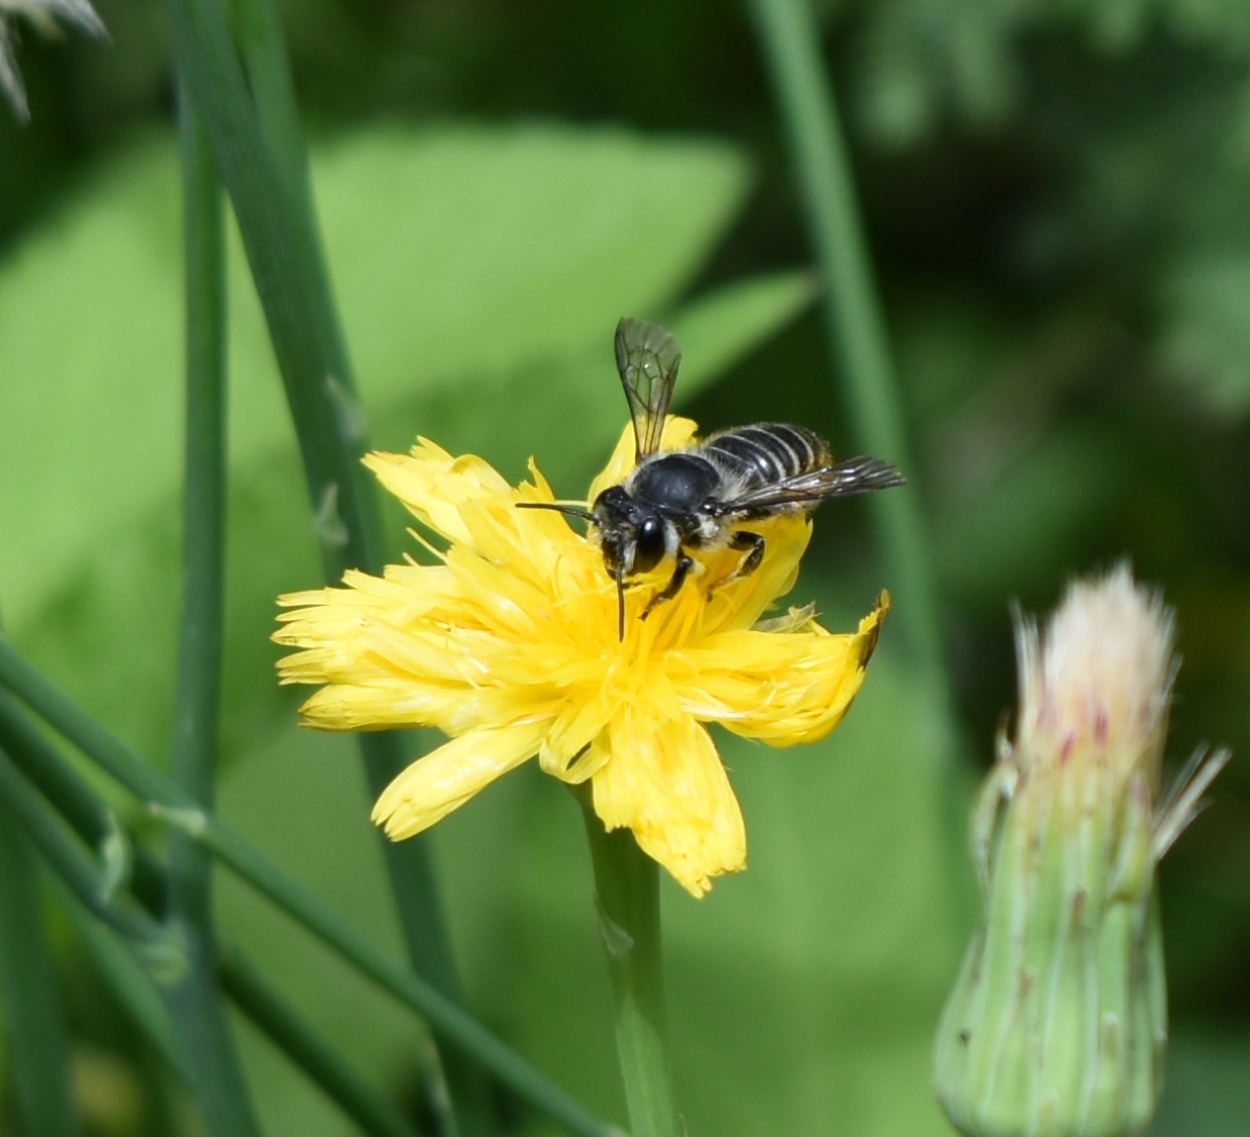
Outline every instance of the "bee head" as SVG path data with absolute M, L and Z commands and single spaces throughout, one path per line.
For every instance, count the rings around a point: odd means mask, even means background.
M 625 622 L 625 577 L 646 571 L 658 566 L 668 550 L 668 531 L 664 519 L 654 507 L 638 502 L 621 484 L 604 490 L 596 499 L 590 511 L 559 503 L 521 502 L 517 508 L 553 510 L 588 521 L 604 556 L 605 565 L 616 583 L 619 609 L 618 635 L 623 641 Z
M 664 521 L 654 507 L 641 503 L 619 485 L 604 490 L 594 502 L 592 516 L 607 567 L 614 577 L 623 577 L 649 571 L 660 563 L 667 550 L 667 533 Z

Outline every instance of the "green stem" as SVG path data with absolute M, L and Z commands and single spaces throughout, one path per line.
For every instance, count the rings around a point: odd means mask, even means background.
M 225 992 L 266 1033 L 367 1133 L 411 1137 L 411 1129 L 396 1120 L 391 1109 L 372 1088 L 355 1076 L 340 1056 L 329 1051 L 265 983 L 250 970 L 240 977 L 238 958 L 219 948 L 218 970 Z M 186 1048 L 175 1045 L 169 1005 L 161 1001 L 151 975 L 107 928 L 116 919 L 93 903 L 109 892 L 98 871 L 79 858 L 71 874 L 59 873 L 68 890 L 92 902 L 86 911 L 81 905 L 68 905 L 82 939 L 120 1002 L 153 1045 L 190 1082 L 196 1073 L 188 1070 Z M 8 694 L 0 691 L 0 746 L 7 746 L 16 766 L 46 794 L 51 786 L 59 795 L 53 802 L 82 839 L 94 847 L 119 836 L 115 820 L 73 769 L 56 754 L 46 736 L 27 723 Z M 159 870 L 141 848 L 135 850 L 135 865 L 146 863 L 152 882 L 147 900 L 139 898 L 150 916 L 163 911 L 166 888 Z M 18 929 L 25 952 L 37 941 L 14 919 L 0 921 L 0 951 L 5 930 Z M 72 852 L 54 855 L 62 864 L 76 855 Z M 187 837 L 181 830 L 175 830 L 170 843 Z M 0 768 L 0 787 L 7 784 Z M 56 826 L 47 816 L 42 824 Z M 10 830 L 0 827 L 0 839 Z
M 211 808 L 214 796 L 224 612 L 224 566 L 226 390 L 224 235 L 222 197 L 212 152 L 195 106 L 184 96 L 180 101 L 184 200 L 186 336 L 186 412 L 183 598 L 171 776 L 201 807 Z M 164 992 L 183 1059 L 181 1063 L 209 1132 L 219 1137 L 259 1137 L 257 1124 L 217 976 L 211 902 L 211 855 L 186 833 L 172 833 L 169 851 L 169 920 L 186 946 L 186 965 Z
M 180 102 L 184 201 L 186 368 L 185 472 L 183 540 L 183 596 L 174 736 L 173 777 L 192 796 L 209 807 L 214 797 L 224 610 L 226 399 L 225 256 L 222 196 L 213 155 L 196 109 L 185 97 Z
M 447 1043 L 473 1059 L 524 1100 L 569 1131 L 586 1137 L 621 1137 L 619 1131 L 597 1119 L 542 1074 L 530 1066 L 431 983 L 396 964 L 372 942 L 337 917 L 320 899 L 288 878 L 258 852 L 214 818 L 184 811 L 162 812 L 169 824 L 187 826 L 236 874 L 392 996 L 424 1017 Z
M 146 959 L 154 963 L 164 961 L 176 965 L 181 955 L 176 941 L 158 921 L 137 906 L 115 903 L 114 898 L 124 880 L 126 856 L 119 848 L 124 841 L 111 842 L 112 847 L 104 851 L 98 864 L 25 778 L 4 750 L 0 750 L 0 796 L 9 817 L 21 827 L 53 871 L 85 906 L 131 944 Z
M 678 1114 L 667 1054 L 659 902 L 659 866 L 640 850 L 629 829 L 608 833 L 583 794 L 584 817 L 593 861 L 597 911 L 613 989 L 617 1045 L 633 1137 L 683 1137 L 684 1127 Z
M 867 451 L 896 463 L 909 476 L 910 486 L 869 497 L 895 603 L 890 621 L 899 623 L 911 665 L 913 698 L 935 727 L 936 736 L 928 752 L 940 763 L 942 775 L 936 816 L 945 838 L 942 844 L 952 888 L 952 905 L 970 922 L 977 899 L 961 863 L 965 841 L 969 767 L 959 761 L 963 747 L 942 645 L 933 557 L 922 520 L 915 468 L 909 456 L 902 401 L 893 367 L 886 328 L 854 185 L 853 168 L 839 119 L 834 92 L 820 52 L 820 29 L 808 0 L 748 0 L 789 139 L 815 255 L 826 284 L 823 303 L 831 360 L 842 379 L 856 433 Z
M 220 0 L 170 0 L 176 67 L 181 81 L 202 115 L 239 224 L 240 233 L 294 419 L 313 505 L 324 522 L 319 532 L 327 574 L 336 579 L 347 566 L 373 567 L 380 561 L 374 524 L 346 524 L 375 514 L 371 491 L 358 473 L 359 437 L 349 366 L 315 239 L 315 228 L 299 192 L 291 185 L 290 164 L 272 153 L 260 114 Z
M 499 1040 L 429 982 L 398 965 L 367 938 L 336 916 L 318 897 L 289 878 L 242 837 L 202 809 L 181 788 L 119 741 L 26 662 L 7 640 L 0 636 L 0 681 L 169 824 L 186 830 L 207 846 L 228 868 L 389 994 L 429 1021 L 448 1041 L 491 1072 L 522 1099 L 572 1133 L 588 1137 L 620 1137 L 619 1131 L 597 1119 Z M 38 770 L 53 770 L 52 781 L 67 782 L 75 776 L 55 749 L 41 738 L 42 748 L 34 765 Z M 12 700 L 0 701 L 0 729 L 13 705 Z
M 218 972 L 223 989 L 242 1012 L 308 1075 L 311 1084 L 324 1093 L 360 1126 L 361 1131 L 374 1137 L 415 1137 L 415 1131 L 401 1118 L 375 1088 L 357 1075 L 337 1052 L 289 1007 L 278 993 L 229 946 L 219 947 Z M 175 1045 L 167 1007 L 156 993 L 149 974 L 140 967 L 135 958 L 91 916 L 75 905 L 69 909 L 99 972 L 111 988 L 117 1000 L 153 1046 L 174 1069 L 181 1070 L 183 1057 Z
M 153 983 L 150 971 L 142 965 L 140 959 L 91 912 L 76 904 L 66 904 L 66 908 L 97 972 L 111 990 L 116 1002 L 130 1018 L 156 1053 L 181 1076 L 182 1055 L 176 1044 L 169 1016 L 169 1007 Z
M 38 892 L 35 861 L 25 836 L 12 825 L 6 810 L 0 810 L 0 1004 L 11 1049 L 12 1071 L 25 1130 L 40 1137 L 77 1137 L 79 1130 L 75 1116 L 68 1044 Z
M 294 86 L 279 13 L 270 0 L 230 0 L 233 29 L 243 67 L 246 73 L 254 110 L 268 152 L 276 164 L 290 194 L 300 202 L 300 216 L 313 225 L 306 237 L 319 252 L 320 244 L 315 228 L 315 214 L 308 172 L 305 147 Z M 342 341 L 341 329 L 335 329 L 335 337 Z
M 852 168 L 839 120 L 834 93 L 820 54 L 820 30 L 808 0 L 749 0 L 788 136 L 815 254 L 825 281 L 824 306 L 834 370 L 843 377 L 856 434 L 868 451 L 896 463 L 912 479 L 913 487 L 872 496 L 870 503 L 881 538 L 896 603 L 893 617 L 901 626 L 918 675 L 948 731 L 942 759 L 954 758 L 954 718 L 941 645 L 936 589 L 905 430 L 905 416 L 890 357 L 887 335 L 855 191 Z
M 89 847 L 101 850 L 119 831 L 117 819 L 94 791 L 56 750 L 46 735 L 21 710 L 14 698 L 6 690 L 0 690 L 0 749 L 6 750 L 14 765 L 47 799 Z M 141 846 L 129 850 L 128 881 L 130 891 L 151 914 L 163 914 L 167 905 L 167 882 L 164 867 Z
M 213 1021 L 221 1005 L 215 1003 L 211 1018 L 197 1002 L 204 989 L 202 979 L 188 979 L 199 965 L 186 923 L 160 925 L 149 912 L 125 907 L 113 873 L 94 864 L 0 750 L 0 797 L 24 833 L 11 824 L 0 825 L 0 995 L 17 1056 L 19 1091 L 31 1132 L 57 1137 L 76 1135 L 70 1104 L 62 1028 L 35 895 L 32 860 L 25 850 L 28 833 L 62 884 L 81 904 L 79 930 L 122 1001 L 147 1036 L 198 1093 L 210 1124 L 238 1108 L 210 1096 L 227 1091 L 211 1068 L 219 1060 L 213 1053 Z M 373 1137 L 414 1137 L 414 1130 L 235 954 L 227 952 L 207 963 L 232 999 L 343 1111 Z M 153 977 L 173 976 L 164 1007 L 154 993 Z M 106 926 L 120 933 L 146 966 L 103 930 Z M 219 1000 L 220 990 L 214 981 L 212 998 Z
M 204 118 L 237 219 L 256 290 L 264 311 L 299 442 L 327 579 L 334 583 L 349 566 L 380 572 L 383 546 L 373 485 L 358 461 L 365 446 L 350 366 L 313 216 L 297 113 L 277 16 L 269 0 L 236 0 L 237 45 L 219 0 L 170 0 L 178 73 Z M 387 842 L 385 856 L 400 921 L 414 966 L 454 999 L 462 999 L 427 843 L 415 839 L 398 845 Z M 402 733 L 363 734 L 360 743 L 371 787 L 377 794 L 411 758 Z M 472 1131 L 489 1132 L 489 1088 L 473 1074 L 465 1074 L 456 1096 L 470 1106 Z M 450 1112 L 443 1119 L 446 1132 L 455 1131 Z

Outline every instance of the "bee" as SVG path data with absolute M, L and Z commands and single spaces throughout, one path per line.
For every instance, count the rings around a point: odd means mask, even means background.
M 742 561 L 720 584 L 751 574 L 761 565 L 766 539 L 748 526 L 782 514 L 804 513 L 823 501 L 903 485 L 905 479 L 893 464 L 863 456 L 835 462 L 828 444 L 805 426 L 779 423 L 761 423 L 722 430 L 682 450 L 659 451 L 682 354 L 672 334 L 658 323 L 622 318 L 615 332 L 615 362 L 631 413 L 637 464 L 624 482 L 601 491 L 589 510 L 563 505 L 524 503 L 531 508 L 551 508 L 589 521 L 619 596 L 619 636 L 624 637 L 626 580 L 652 570 L 670 558 L 675 566 L 666 586 L 651 598 L 640 618 L 678 594 L 697 563 L 693 555 L 731 547 L 742 552 Z

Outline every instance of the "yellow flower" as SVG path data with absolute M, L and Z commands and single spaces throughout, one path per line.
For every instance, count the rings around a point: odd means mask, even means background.
M 648 600 L 666 581 L 672 565 L 640 578 L 628 591 L 624 639 L 618 638 L 618 595 L 599 548 L 554 511 L 516 508 L 522 502 L 553 502 L 551 489 L 531 464 L 532 482 L 514 488 L 476 456 L 454 457 L 422 438 L 408 456 L 372 453 L 364 461 L 426 528 L 447 541 L 435 564 L 390 565 L 381 579 L 356 570 L 345 574 L 344 586 L 286 595 L 276 642 L 301 649 L 278 662 L 281 682 L 324 685 L 301 708 L 305 724 L 330 731 L 436 726 L 451 740 L 406 768 L 380 796 L 372 816 L 394 840 L 422 832 L 502 774 L 537 755 L 543 770 L 572 785 L 590 780 L 594 809 L 607 828 L 630 827 L 640 846 L 697 897 L 707 892 L 715 875 L 745 868 L 745 830 L 739 806 L 704 722 L 718 722 L 734 733 L 780 746 L 821 739 L 839 722 L 860 687 L 889 599 L 885 593 L 854 634 L 832 635 L 801 609 L 754 629 L 772 602 L 792 587 L 811 532 L 807 517 L 786 515 L 755 526 L 768 543 L 758 571 L 713 588 L 734 570 L 742 554 L 729 550 L 708 556 L 676 597 L 639 618 Z M 633 435 L 627 431 L 589 495 L 623 480 L 633 463 Z M 694 423 L 672 418 L 666 426 L 664 448 L 683 446 L 693 435 Z

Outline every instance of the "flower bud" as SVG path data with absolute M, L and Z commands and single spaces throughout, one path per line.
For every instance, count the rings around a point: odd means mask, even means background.
M 968 1137 L 1131 1137 L 1146 1128 L 1158 1100 L 1167 1032 L 1163 955 L 1154 873 L 1159 858 L 1193 815 L 1200 796 L 1228 757 L 1222 752 L 1194 765 L 1167 802 L 1159 804 L 1169 690 L 1174 669 L 1172 615 L 1121 567 L 1103 579 L 1073 584 L 1042 638 L 1033 624 L 1021 620 L 1017 630 L 1019 705 L 1015 741 L 1004 739 L 973 820 L 974 849 L 983 891 L 983 917 L 942 1017 L 936 1042 L 935 1079 L 939 1098 L 952 1123 Z

